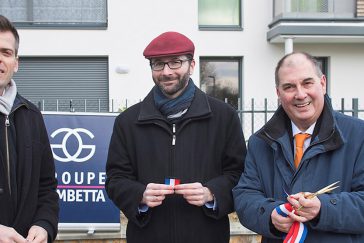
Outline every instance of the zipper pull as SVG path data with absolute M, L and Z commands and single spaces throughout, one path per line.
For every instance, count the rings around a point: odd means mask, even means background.
M 172 145 L 175 145 L 176 139 L 176 134 L 175 136 L 176 130 L 176 124 L 173 124 L 172 127 L 172 131 L 173 135 L 172 140 Z
M 176 135 L 173 135 L 172 141 L 172 145 L 175 145 L 176 139 Z
M 6 127 L 10 126 L 10 123 L 8 115 L 6 115 L 5 118 L 5 125 Z

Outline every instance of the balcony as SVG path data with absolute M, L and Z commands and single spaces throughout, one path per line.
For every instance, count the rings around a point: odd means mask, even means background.
M 295 42 L 302 43 L 364 43 L 364 0 L 273 0 L 273 16 L 272 21 L 269 25 L 269 29 L 267 33 L 267 40 L 272 43 L 279 43 L 283 42 L 288 38 L 293 38 Z

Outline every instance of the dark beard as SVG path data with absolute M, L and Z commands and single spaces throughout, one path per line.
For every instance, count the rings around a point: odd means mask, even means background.
M 186 87 L 186 85 L 190 77 L 189 76 L 189 72 L 186 72 L 179 80 L 176 86 L 171 90 L 165 90 L 163 86 L 159 82 L 158 85 L 159 89 L 165 94 L 169 96 L 173 96 L 173 95 L 181 90 L 185 89 Z M 175 79 L 167 76 L 166 77 L 162 77 L 164 78 L 160 81 L 169 81 Z

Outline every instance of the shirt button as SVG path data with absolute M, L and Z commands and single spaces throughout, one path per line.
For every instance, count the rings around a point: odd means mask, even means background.
M 337 200 L 335 199 L 330 199 L 330 202 L 334 205 L 336 205 L 337 204 Z

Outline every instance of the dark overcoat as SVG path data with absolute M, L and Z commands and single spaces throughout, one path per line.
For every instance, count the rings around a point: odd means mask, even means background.
M 16 97 L 12 111 L 9 116 L 8 134 L 10 150 L 10 160 L 16 173 L 12 178 L 17 178 L 14 184 L 17 188 L 12 190 L 12 195 L 10 195 L 7 177 L 6 162 L 6 156 L 4 156 L 4 152 L 0 153 L 0 224 L 14 228 L 17 232 L 26 237 L 31 226 L 36 225 L 43 227 L 48 233 L 48 240 L 51 241 L 55 239 L 57 233 L 58 223 L 58 195 L 56 191 L 57 183 L 55 176 L 55 171 L 54 162 L 46 130 L 42 116 L 38 109 L 31 103 L 18 94 Z M 4 135 L 5 123 L 5 116 L 0 114 L 1 134 Z M 5 144 L 5 139 L 2 135 L 2 143 Z
M 236 110 L 230 106 L 216 99 L 207 96 L 196 87 L 195 96 L 189 109 L 180 122 L 176 124 L 170 124 L 155 107 L 152 92 L 146 97 L 144 101 L 128 109 L 117 117 L 115 123 L 110 145 L 106 169 L 107 173 L 106 188 L 109 196 L 118 207 L 122 210 L 129 220 L 127 227 L 127 243 L 175 243 L 179 242 L 200 243 L 220 243 L 229 242 L 229 223 L 228 214 L 233 211 L 232 189 L 236 184 L 243 169 L 243 163 L 246 151 L 244 139 L 240 123 Z M 214 195 L 217 203 L 216 212 L 204 206 L 199 207 L 191 205 L 180 195 L 168 195 L 160 206 L 151 208 L 145 213 L 138 213 L 138 207 L 142 199 L 147 183 L 164 183 L 164 178 L 178 178 L 183 183 L 190 183 L 199 182 L 210 189 Z

